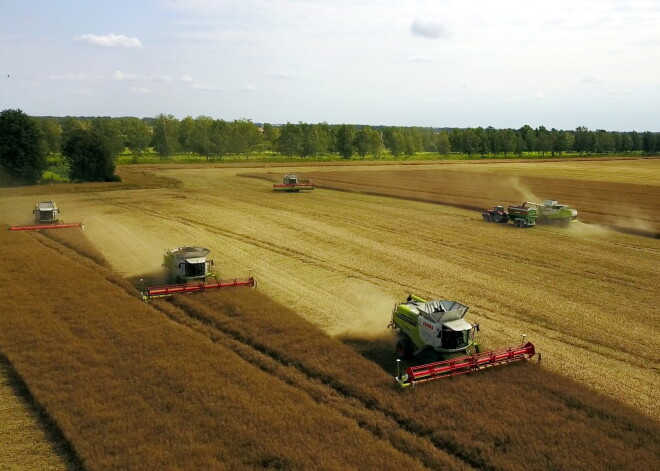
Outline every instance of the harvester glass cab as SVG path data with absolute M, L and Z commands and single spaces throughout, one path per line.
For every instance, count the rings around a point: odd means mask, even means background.
M 163 266 L 168 270 L 170 278 L 178 282 L 183 281 L 199 280 L 213 275 L 212 271 L 213 261 L 206 258 L 211 250 L 201 247 L 185 246 L 165 252 Z
M 191 259 L 188 259 L 183 263 L 179 266 L 183 265 L 183 277 L 191 279 L 205 278 L 207 271 L 207 261 L 203 258 L 195 258 Z
M 43 223 L 46 222 L 57 222 L 59 219 L 59 211 L 56 204 L 52 200 L 47 202 L 40 202 L 35 205 L 35 209 L 32 211 L 35 215 L 35 221 Z
M 427 301 L 412 294 L 406 301 L 395 306 L 391 326 L 398 331 L 401 344 L 407 356 L 420 354 L 426 351 L 433 351 L 439 354 L 446 354 L 465 351 L 473 347 L 476 351 L 478 347 L 474 340 L 474 334 L 478 329 L 478 325 L 472 325 L 464 320 L 468 307 L 456 301 L 442 300 Z
M 298 184 L 298 182 L 299 180 L 297 175 L 293 174 L 288 174 L 283 177 L 283 183 L 286 184 Z
M 495 205 L 494 211 L 498 212 L 502 212 L 504 211 L 504 207 L 500 205 L 496 206 Z

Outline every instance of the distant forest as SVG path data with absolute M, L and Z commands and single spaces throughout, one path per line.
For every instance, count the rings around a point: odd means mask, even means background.
M 535 128 L 525 125 L 519 129 L 471 128 L 450 128 L 379 126 L 322 123 L 312 124 L 299 122 L 282 124 L 254 123 L 249 120 L 226 121 L 203 116 L 178 119 L 171 115 L 160 115 L 154 118 L 60 117 L 37 117 L 49 153 L 59 153 L 67 135 L 77 129 L 94 129 L 109 139 L 116 154 L 128 149 L 135 155 L 140 155 L 152 148 L 164 159 L 183 153 L 194 153 L 212 160 L 228 155 L 275 152 L 288 157 L 311 157 L 335 154 L 347 159 L 355 156 L 379 158 L 386 154 L 394 156 L 412 156 L 421 152 L 442 154 L 459 153 L 472 157 L 495 155 L 511 156 L 532 153 L 555 156 L 565 153 L 592 154 L 657 153 L 660 149 L 660 138 L 656 132 L 617 132 L 579 127 L 574 130 L 548 129 L 542 126 Z

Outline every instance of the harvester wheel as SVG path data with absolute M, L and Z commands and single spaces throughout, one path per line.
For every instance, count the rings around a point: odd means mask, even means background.
M 503 216 L 501 214 L 497 213 L 493 216 L 494 221 L 497 223 L 501 223 L 503 219 Z
M 489 213 L 485 213 L 484 212 L 483 217 L 486 222 L 490 222 L 491 220 L 491 215 Z
M 408 337 L 401 337 L 397 342 L 395 349 L 397 357 L 407 360 L 412 358 L 413 348 L 412 343 Z
M 514 220 L 514 226 L 519 227 L 520 227 L 520 222 L 522 222 L 518 219 Z

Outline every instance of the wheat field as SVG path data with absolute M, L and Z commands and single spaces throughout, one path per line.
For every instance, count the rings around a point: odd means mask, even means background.
M 520 424 L 501 414 L 513 407 L 524 411 L 522 424 L 538 415 L 550 422 L 567 420 L 566 437 L 586 436 L 575 443 L 615 439 L 607 449 L 618 450 L 622 441 L 638 442 L 636 449 L 600 456 L 597 447 L 592 456 L 611 467 L 625 466 L 616 456 L 638 460 L 658 459 L 657 442 L 621 435 L 630 423 L 641 423 L 640 436 L 655 430 L 660 415 L 657 389 L 659 356 L 657 311 L 660 247 L 657 239 L 618 233 L 596 224 L 579 224 L 577 228 L 538 227 L 528 230 L 484 223 L 475 210 L 391 197 L 323 189 L 304 194 L 273 194 L 268 179 L 274 179 L 273 168 L 123 166 L 124 184 L 77 188 L 63 185 L 41 195 L 35 189 L 0 191 L 0 223 L 27 223 L 36 198 L 55 199 L 69 222 L 84 217 L 87 241 L 63 235 L 50 235 L 45 242 L 64 255 L 70 249 L 93 265 L 112 268 L 103 278 L 137 297 L 137 291 L 123 279 L 159 279 L 164 249 L 192 244 L 211 248 L 221 277 L 254 275 L 259 282 L 258 291 L 307 321 L 331 340 L 343 342 L 349 350 L 322 347 L 310 360 L 296 354 L 298 346 L 307 352 L 316 342 L 288 345 L 298 335 L 291 321 L 271 330 L 233 331 L 233 338 L 259 338 L 258 352 L 271 351 L 276 359 L 287 358 L 283 366 L 259 363 L 258 370 L 273 368 L 297 382 L 293 364 L 339 386 L 333 394 L 314 388 L 314 394 L 334 405 L 336 391 L 372 405 L 377 401 L 382 414 L 393 409 L 400 423 L 412 421 L 426 431 L 438 453 L 415 451 L 416 438 L 368 414 L 357 421 L 393 438 L 398 447 L 388 451 L 396 462 L 425 467 L 517 469 L 510 456 L 522 453 L 543 467 L 576 465 L 569 456 L 548 458 L 549 450 L 536 455 L 510 439 L 491 454 L 499 430 L 509 437 Z M 514 344 L 524 332 L 543 355 L 541 368 L 506 368 L 447 383 L 439 381 L 415 390 L 416 398 L 434 402 L 444 390 L 478 389 L 507 407 L 487 403 L 477 394 L 467 402 L 475 413 L 450 417 L 475 424 L 470 446 L 461 440 L 462 426 L 443 439 L 441 431 L 456 426 L 441 420 L 436 430 L 389 394 L 394 363 L 392 333 L 386 329 L 393 304 L 411 292 L 433 298 L 455 299 L 470 306 L 468 320 L 482 324 L 481 343 L 492 348 Z M 484 171 L 507 176 L 533 171 L 541 178 L 557 178 L 565 172 L 544 164 L 484 164 L 451 164 L 439 169 L 437 165 L 280 167 L 277 172 L 295 171 L 337 181 L 337 172 L 354 173 L 365 183 L 383 182 L 382 172 L 474 172 L 483 186 Z M 211 299 L 190 296 L 173 303 L 155 303 L 161 318 L 203 324 L 194 327 L 218 347 L 218 314 L 227 311 L 227 299 L 216 305 Z M 625 183 L 645 174 L 652 195 L 657 195 L 656 161 L 618 162 L 616 170 L 596 162 L 559 163 L 598 185 Z M 367 383 L 359 389 L 345 372 L 352 364 L 369 373 Z M 542 442 L 562 441 L 561 435 L 544 434 L 534 436 L 535 450 L 546 449 Z M 277 464 L 276 444 L 254 454 Z M 323 358 L 324 348 L 350 360 L 348 365 Z M 106 455 L 91 452 L 86 463 L 112 463 Z M 172 379 L 183 370 L 185 363 L 175 362 L 168 366 Z M 58 275 L 31 274 L 48 287 Z M 355 417 L 365 411 L 343 405 L 344 416 Z M 248 454 L 225 458 L 234 463 L 252 462 Z M 434 414 L 441 416 L 453 402 L 440 401 Z M 67 316 L 68 328 L 91 328 Z M 301 457 L 285 463 L 296 469 L 307 462 Z M 265 179 L 242 178 L 243 173 L 261 173 Z M 255 353 L 236 345 L 243 359 Z M 597 439 L 584 430 L 605 429 Z M 49 315 L 53 322 L 65 312 L 56 309 Z M 230 376 L 237 370 L 232 364 L 221 371 Z M 58 293 L 67 289 L 63 281 L 53 286 Z M 69 432 L 64 434 L 76 444 L 82 439 Z M 66 401 L 60 401 L 61 413 L 68 416 Z M 145 326 L 131 322 L 132 329 L 142 332 Z M 147 176 L 150 182 L 141 189 L 139 181 Z M 124 331 L 113 326 L 114 338 Z M 7 337 L 0 348 L 7 355 Z M 238 312 L 250 314 L 244 305 Z M 557 397 L 561 404 L 546 401 Z

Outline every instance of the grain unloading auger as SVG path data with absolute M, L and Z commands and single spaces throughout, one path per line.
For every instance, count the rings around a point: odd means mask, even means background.
M 470 325 L 464 318 L 469 308 L 461 303 L 444 300 L 428 301 L 411 294 L 406 301 L 395 305 L 392 314 L 392 321 L 389 326 L 397 331 L 399 337 L 396 348 L 397 355 L 401 358 L 409 360 L 415 358 L 419 360 L 430 356 L 437 360 L 421 365 L 408 367 L 401 371 L 400 358 L 397 362 L 397 382 L 404 387 L 427 381 L 476 371 L 484 368 L 527 359 L 532 357 L 536 352 L 533 344 L 524 340 L 521 346 L 483 352 L 474 337 L 479 330 L 479 324 Z M 464 352 L 465 356 L 455 357 Z
M 204 247 L 185 246 L 166 251 L 163 264 L 167 271 L 170 279 L 175 281 L 174 284 L 146 287 L 142 290 L 143 299 L 147 301 L 152 298 L 171 296 L 177 294 L 188 294 L 241 286 L 256 287 L 256 280 L 251 275 L 247 278 L 243 279 L 236 278 L 232 279 L 218 280 L 213 270 L 214 262 L 206 257 L 211 251 Z
M 59 209 L 54 201 L 48 201 L 46 202 L 40 202 L 36 204 L 33 213 L 35 216 L 35 224 L 27 225 L 17 225 L 8 227 L 10 231 L 34 231 L 56 229 L 73 228 L 80 227 L 84 232 L 84 225 L 82 221 L 78 223 L 68 223 L 60 222 L 60 213 Z

